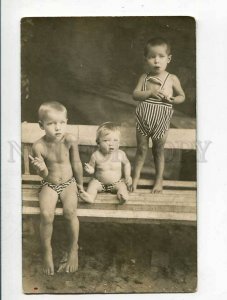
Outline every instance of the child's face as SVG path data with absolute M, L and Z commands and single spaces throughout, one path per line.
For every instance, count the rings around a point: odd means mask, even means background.
M 147 62 L 151 72 L 158 75 L 165 71 L 166 68 L 171 59 L 171 54 L 170 56 L 167 52 L 167 45 L 164 44 L 162 45 L 151 46 L 150 48 L 147 56 L 146 59 Z
M 46 136 L 54 140 L 61 140 L 61 139 L 64 135 L 66 131 L 67 120 L 65 112 L 61 112 L 54 110 L 49 110 L 42 121 L 40 121 L 40 127 L 45 130 Z
M 119 149 L 120 137 L 120 133 L 116 131 L 117 132 L 113 131 L 114 132 L 109 132 L 109 133 L 105 135 L 100 137 L 99 142 L 99 148 L 102 153 L 107 154 L 112 153 L 117 150 Z

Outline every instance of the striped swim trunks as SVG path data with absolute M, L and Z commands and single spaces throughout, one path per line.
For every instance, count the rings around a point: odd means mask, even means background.
M 172 105 L 169 105 L 162 102 L 159 102 L 150 100 L 146 100 L 139 105 L 136 110 L 136 122 L 137 120 L 136 126 L 137 130 L 143 135 L 149 137 L 153 139 L 159 139 L 163 137 L 165 133 L 169 128 L 171 119 L 173 112 Z
M 125 182 L 124 181 L 123 179 L 118 180 L 118 181 L 111 184 L 105 184 L 101 182 L 96 178 L 92 179 L 95 180 L 100 184 L 102 189 L 101 192 L 111 193 L 115 193 L 116 191 L 116 185 L 121 182 Z
M 169 129 L 171 119 L 173 112 L 172 104 L 160 101 L 155 100 L 151 98 L 149 98 L 139 104 L 136 109 L 136 127 L 139 132 L 143 135 L 149 137 L 156 140 L 162 138 L 167 130 Z M 146 83 L 149 79 L 148 75 L 144 81 L 142 90 L 146 90 Z M 164 85 L 170 73 L 168 73 L 164 82 L 161 86 L 162 89 Z
M 64 189 L 70 185 L 71 183 L 76 182 L 75 178 L 73 177 L 71 178 L 67 181 L 65 183 L 57 184 L 58 185 L 47 182 L 49 181 L 42 180 L 41 183 L 41 189 L 43 186 L 47 186 L 54 190 L 58 195 L 60 195 Z

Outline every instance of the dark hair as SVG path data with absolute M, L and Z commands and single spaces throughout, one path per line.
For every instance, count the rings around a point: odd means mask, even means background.
M 167 54 L 170 55 L 171 51 L 171 47 L 169 41 L 163 38 L 159 37 L 154 37 L 156 38 L 153 38 L 147 41 L 147 42 L 144 48 L 144 56 L 147 57 L 149 50 L 149 48 L 153 46 L 166 45 L 167 47 Z
M 55 110 L 60 112 L 64 112 L 66 115 L 67 118 L 67 111 L 65 107 L 65 106 L 58 102 L 54 101 L 50 102 L 44 102 L 39 108 L 38 112 L 39 120 L 42 121 L 45 117 L 46 114 L 51 110 Z

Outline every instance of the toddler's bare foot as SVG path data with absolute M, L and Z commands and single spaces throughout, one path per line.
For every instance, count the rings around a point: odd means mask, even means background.
M 156 179 L 155 183 L 152 190 L 152 193 L 162 193 L 163 189 L 163 180 L 161 179 Z
M 92 196 L 91 198 L 91 194 L 90 196 L 87 192 L 83 191 L 80 191 L 79 196 L 82 201 L 89 203 L 94 203 L 94 200 Z
M 54 266 L 53 261 L 52 252 L 53 251 L 49 250 L 44 253 L 43 264 L 43 270 L 44 274 L 50 276 L 54 275 Z
M 128 200 L 128 195 L 126 195 L 122 193 L 118 193 L 117 196 L 117 197 L 119 201 L 120 206 L 121 205 L 127 202 Z

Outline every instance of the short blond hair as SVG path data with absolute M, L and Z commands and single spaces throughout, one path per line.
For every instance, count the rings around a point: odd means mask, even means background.
M 60 103 L 56 101 L 52 101 L 50 102 L 45 102 L 39 107 L 38 114 L 39 120 L 42 121 L 45 117 L 47 113 L 51 110 L 55 110 L 56 111 L 65 113 L 67 118 L 67 110 L 65 106 Z
M 115 123 L 111 122 L 106 122 L 102 124 L 98 127 L 96 134 L 96 143 L 99 144 L 99 142 L 100 138 L 112 132 L 118 132 L 120 136 L 120 126 Z

